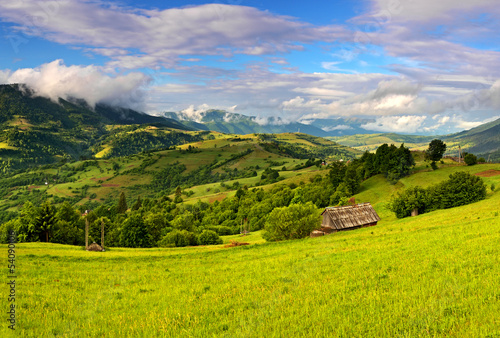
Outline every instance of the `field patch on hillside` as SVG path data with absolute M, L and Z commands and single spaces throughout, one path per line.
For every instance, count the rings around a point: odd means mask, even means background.
M 489 170 L 474 174 L 477 176 L 484 177 L 492 177 L 500 175 L 500 170 L 491 169 Z

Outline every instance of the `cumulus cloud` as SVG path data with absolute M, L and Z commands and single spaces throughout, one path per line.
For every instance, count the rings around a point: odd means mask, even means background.
M 189 107 L 185 109 L 180 111 L 179 117 L 182 119 L 187 120 L 192 120 L 196 122 L 201 122 L 205 112 L 211 108 L 208 104 L 202 104 L 195 108 L 194 104 L 189 106 Z
M 375 122 L 365 124 L 360 127 L 369 130 L 384 132 L 411 133 L 415 133 L 420 130 L 422 125 L 427 117 L 425 116 L 406 115 L 404 116 L 385 116 L 376 118 Z
M 7 84 L 10 76 L 11 72 L 10 70 L 0 70 L 0 84 Z
M 137 109 L 141 110 L 145 105 L 145 95 L 144 88 L 149 82 L 150 78 L 142 73 L 132 73 L 112 77 L 102 72 L 100 68 L 95 66 L 66 66 L 62 60 L 57 60 L 50 63 L 44 64 L 36 68 L 28 68 L 16 70 L 8 78 L 6 82 L 11 83 L 19 83 L 26 84 L 34 93 L 34 95 L 46 97 L 56 102 L 60 98 L 67 99 L 72 98 L 83 99 L 92 107 L 99 103 L 105 103 L 111 105 Z

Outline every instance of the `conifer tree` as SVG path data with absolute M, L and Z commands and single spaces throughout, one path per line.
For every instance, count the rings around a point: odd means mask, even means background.
M 117 209 L 117 213 L 124 213 L 126 212 L 128 208 L 125 195 L 123 191 L 122 191 L 120 195 L 118 204 Z

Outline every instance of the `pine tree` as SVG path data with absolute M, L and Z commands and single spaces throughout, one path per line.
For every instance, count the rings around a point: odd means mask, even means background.
M 137 199 L 137 200 L 134 204 L 131 209 L 132 211 L 139 210 L 142 206 L 142 201 L 140 197 L 140 195 Z
M 121 192 L 119 199 L 118 205 L 117 208 L 117 213 L 124 213 L 126 212 L 128 208 L 125 195 L 124 192 Z
M 42 204 L 39 213 L 35 220 L 35 230 L 39 233 L 39 237 L 41 241 L 49 242 L 49 233 L 51 232 L 52 228 L 56 221 L 55 210 L 50 203 L 47 201 Z

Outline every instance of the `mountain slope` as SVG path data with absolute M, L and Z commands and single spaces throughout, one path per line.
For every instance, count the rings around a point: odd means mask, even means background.
M 455 134 L 444 137 L 444 140 L 460 144 L 462 148 L 466 148 L 467 151 L 487 158 L 488 156 L 493 160 L 500 160 L 500 119 L 487 123 L 472 129 Z
M 164 116 L 169 118 L 178 120 L 184 124 L 201 129 L 216 131 L 226 133 L 238 134 L 243 135 L 255 133 L 275 133 L 300 132 L 319 137 L 329 136 L 329 133 L 316 126 L 297 122 L 286 123 L 279 118 L 269 118 L 264 121 L 260 121 L 257 117 L 231 113 L 221 110 L 209 110 L 204 112 L 198 112 L 194 115 L 189 115 L 182 112 L 165 112 Z
M 195 129 L 185 126 L 177 121 L 161 117 L 150 116 L 130 109 L 118 108 L 98 104 L 93 110 L 84 101 L 75 99 L 71 101 L 61 99 L 56 103 L 47 98 L 33 96 L 31 90 L 24 85 L 0 85 L 0 170 L 18 169 L 40 164 L 50 163 L 58 159 L 88 157 L 93 155 L 91 147 L 100 142 L 110 134 L 110 126 L 143 125 L 154 125 L 157 129 L 190 131 Z
M 403 143 L 413 149 L 424 149 L 428 147 L 429 142 L 433 139 L 440 139 L 447 143 L 447 153 L 456 156 L 459 146 L 468 152 L 484 157 L 493 161 L 500 161 L 500 119 L 494 121 L 484 124 L 472 129 L 449 135 L 434 136 L 402 135 L 393 133 L 377 134 L 361 134 L 336 137 L 331 137 L 330 139 L 343 145 L 355 148 L 359 150 L 365 150 L 372 151 L 384 143 Z

